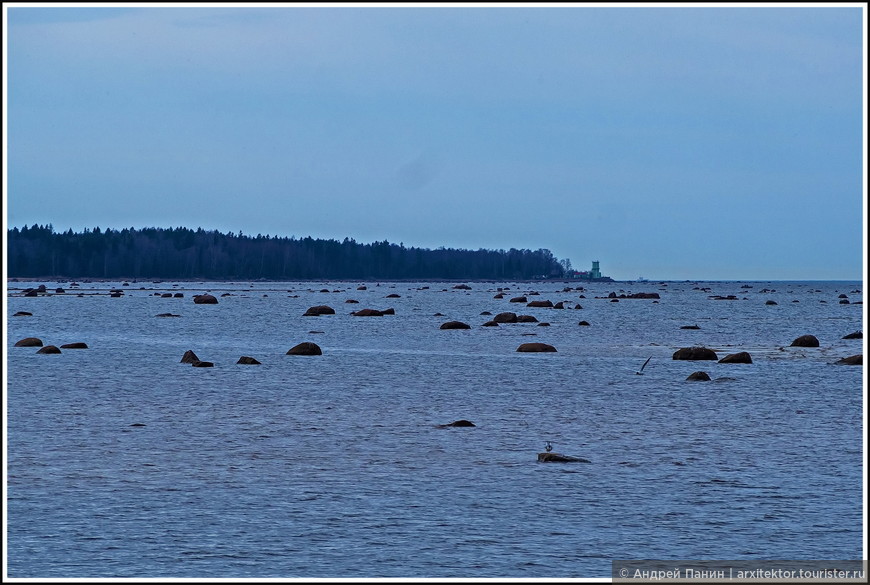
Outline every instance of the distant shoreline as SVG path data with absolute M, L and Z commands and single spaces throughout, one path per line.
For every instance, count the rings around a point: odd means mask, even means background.
M 764 283 L 855 283 L 862 284 L 864 279 L 754 279 L 750 280 L 728 279 L 668 279 L 656 280 L 648 279 L 643 281 L 627 280 L 592 281 L 560 277 L 544 279 L 473 279 L 439 278 L 382 279 L 374 278 L 365 279 L 341 278 L 313 279 L 247 279 L 241 278 L 229 279 L 163 278 L 108 278 L 81 276 L 73 278 L 52 276 L 38 277 L 19 277 L 7 276 L 6 284 L 18 282 L 43 282 L 66 283 L 71 282 L 108 283 L 127 282 L 131 284 L 157 284 L 165 282 L 190 283 L 269 283 L 286 282 L 327 283 L 331 282 L 368 284 L 369 283 L 434 283 L 438 282 L 449 283 L 559 283 L 584 285 L 593 284 L 630 284 L 651 286 L 674 283 L 739 283 L 743 284 Z

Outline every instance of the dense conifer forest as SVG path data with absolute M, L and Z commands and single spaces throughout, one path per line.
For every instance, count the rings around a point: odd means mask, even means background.
M 85 229 L 82 233 L 66 232 L 56 233 L 50 224 L 8 229 L 7 271 L 9 277 L 105 278 L 110 279 L 146 278 L 177 279 L 264 279 L 271 280 L 328 279 L 525 279 L 562 276 L 570 266 L 570 260 L 559 261 L 547 249 L 471 250 L 446 248 L 426 249 L 395 244 L 385 241 L 363 244 L 348 238 L 343 240 L 247 235 L 180 227 L 166 228 Z

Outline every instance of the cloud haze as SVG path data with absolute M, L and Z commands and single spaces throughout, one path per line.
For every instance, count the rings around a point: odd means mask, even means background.
M 396 242 L 422 247 L 545 248 L 585 269 L 594 258 L 616 279 L 860 279 L 863 267 L 863 7 L 855 6 L 694 7 L 470 6 L 408 7 L 267 6 L 48 8 L 7 5 L 8 226 L 51 222 L 55 228 L 184 226 L 237 232 Z

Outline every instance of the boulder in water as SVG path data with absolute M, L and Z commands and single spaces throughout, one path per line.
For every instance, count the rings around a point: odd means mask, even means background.
M 686 381 L 710 381 L 711 379 L 709 375 L 705 372 L 701 371 L 697 371 L 689 375 L 686 379 Z
M 557 352 L 557 349 L 553 346 L 548 344 L 537 342 L 531 343 L 524 343 L 519 346 L 516 351 L 519 352 Z
M 183 355 L 181 359 L 180 363 L 192 363 L 200 361 L 196 354 L 191 350 L 187 350 Z
M 553 303 L 548 300 L 538 300 L 532 301 L 527 303 L 527 307 L 553 308 Z
M 248 356 L 241 356 L 237 362 L 237 364 L 252 365 L 261 365 L 261 362 L 252 357 Z
M 443 323 L 439 328 L 443 330 L 450 329 L 471 329 L 470 325 L 463 322 L 457 321 L 450 321 Z
M 538 454 L 537 458 L 538 462 L 568 462 L 591 463 L 591 461 L 583 458 L 565 455 L 558 453 L 547 452 Z
M 516 313 L 510 312 L 503 312 L 494 316 L 493 321 L 497 323 L 516 323 L 518 319 Z
M 468 420 L 462 419 L 446 424 L 438 425 L 437 424 L 438 428 L 459 427 L 477 427 L 474 423 Z
M 193 299 L 195 304 L 218 304 L 218 299 L 210 294 L 202 294 L 200 295 L 194 295 Z
M 382 316 L 385 314 L 381 311 L 367 308 L 368 309 L 362 309 L 351 313 L 352 315 L 357 316 Z
M 328 306 L 324 305 L 310 307 L 302 316 L 317 316 L 327 314 L 335 314 L 335 310 Z
M 15 343 L 15 347 L 40 347 L 44 345 L 41 339 L 33 337 L 29 337 L 20 340 Z
M 322 350 L 318 345 L 312 342 L 302 342 L 287 351 L 286 355 L 322 355 Z
M 833 363 L 839 365 L 856 365 L 863 366 L 863 354 L 858 354 L 844 358 L 843 358 Z
M 795 339 L 791 344 L 791 346 L 800 347 L 819 347 L 820 345 L 819 340 L 815 336 L 811 335 L 804 335 Z
M 717 360 L 718 357 L 714 351 L 708 348 L 702 347 L 690 347 L 688 348 L 682 348 L 678 350 L 673 354 L 672 359 L 677 360 Z
M 743 363 L 750 364 L 752 363 L 752 359 L 749 353 L 745 351 L 727 355 L 718 361 L 721 363 Z
M 48 345 L 40 348 L 37 352 L 41 354 L 60 354 L 61 350 L 57 347 L 53 345 Z
M 74 342 L 70 343 L 61 345 L 61 349 L 88 349 L 88 345 L 83 342 Z

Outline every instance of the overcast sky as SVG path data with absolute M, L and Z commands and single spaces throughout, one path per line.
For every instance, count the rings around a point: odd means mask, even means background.
M 864 9 L 861 4 L 834 5 L 599 7 L 579 5 L 427 6 L 232 5 L 155 7 L 42 7 L 4 3 L 6 78 L 5 218 L 8 227 L 51 223 L 56 229 L 188 226 L 256 234 L 391 242 L 429 248 L 546 248 L 584 270 L 600 259 L 602 272 L 617 279 L 862 279 L 864 247 L 863 108 Z

